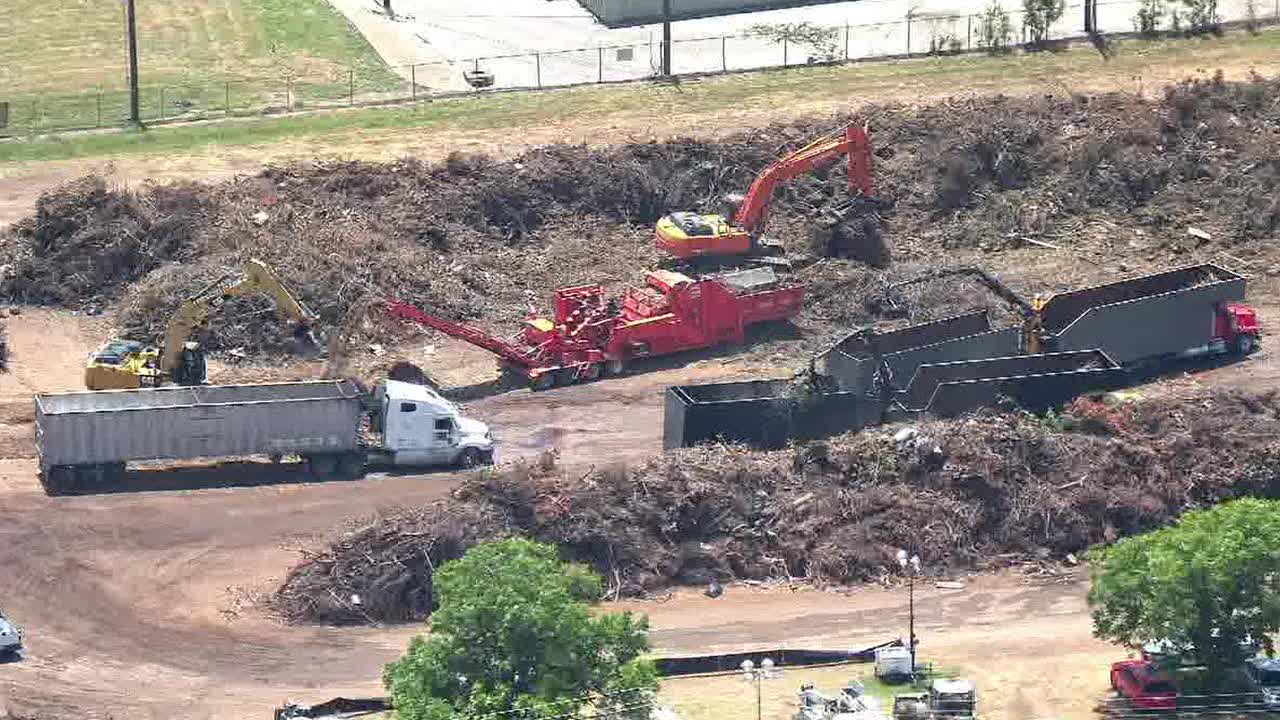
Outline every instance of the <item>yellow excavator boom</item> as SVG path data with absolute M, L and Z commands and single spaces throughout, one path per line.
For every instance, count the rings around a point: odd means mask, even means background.
M 318 318 L 284 284 L 267 264 L 256 258 L 244 262 L 240 272 L 230 274 L 183 301 L 168 321 L 161 349 L 145 348 L 139 343 L 112 339 L 90 358 L 86 371 L 86 386 L 91 390 L 130 388 L 157 385 L 167 381 L 188 384 L 203 382 L 204 364 L 197 337 L 207 324 L 211 316 L 229 298 L 263 293 L 273 299 L 281 315 L 298 323 L 300 332 L 312 345 L 317 344 L 310 331 Z
M 256 258 L 245 261 L 241 273 L 223 279 L 183 302 L 168 323 L 164 338 L 164 347 L 160 357 L 160 369 L 170 375 L 182 364 L 184 352 L 192 342 L 192 338 L 205 326 L 213 312 L 228 298 L 262 293 L 273 298 L 279 312 L 308 330 L 317 317 L 294 296 L 268 265 Z

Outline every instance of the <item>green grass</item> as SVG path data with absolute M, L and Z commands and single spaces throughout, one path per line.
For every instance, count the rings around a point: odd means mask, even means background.
M 262 146 L 286 140 L 305 140 L 317 152 L 344 151 L 354 140 L 367 141 L 381 130 L 430 129 L 466 131 L 537 126 L 556 122 L 638 118 L 638 125 L 659 126 L 667 113 L 688 113 L 690 108 L 747 108 L 848 107 L 851 101 L 889 97 L 909 100 L 946 93 L 1074 90 L 1083 84 L 1136 91 L 1138 76 L 1204 68 L 1254 66 L 1261 68 L 1280 67 L 1280 31 L 1272 30 L 1255 35 L 1236 34 L 1221 38 L 1120 43 L 1113 58 L 1105 61 L 1087 45 L 1061 52 L 996 57 L 970 56 L 747 73 L 669 85 L 642 83 L 521 93 L 496 93 L 388 108 L 374 108 L 156 128 L 143 133 L 71 134 L 0 143 L 0 162 L 202 152 L 227 147 Z M 1148 79 L 1147 90 L 1158 81 Z
M 400 87 L 400 79 L 385 65 L 361 35 L 324 0 L 137 0 L 142 115 L 147 120 L 183 113 L 223 110 L 229 96 L 233 108 L 285 103 L 285 93 L 305 101 L 344 97 L 353 72 L 357 91 L 382 91 Z M 72 126 L 119 125 L 127 116 L 128 99 L 123 4 L 120 0 L 69 0 L 44 3 L 8 2 L 0 22 L 0 101 L 10 102 L 10 131 L 18 133 Z M 297 78 L 292 88 L 285 79 Z

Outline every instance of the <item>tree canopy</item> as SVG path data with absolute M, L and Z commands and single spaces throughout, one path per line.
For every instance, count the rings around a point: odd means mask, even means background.
M 473 547 L 463 558 L 444 565 L 434 573 L 433 584 L 438 606 L 429 623 L 430 634 L 412 639 L 407 654 L 387 666 L 383 675 L 398 717 L 407 720 L 442 720 L 505 713 L 504 720 L 537 720 L 572 714 L 586 705 L 624 717 L 648 717 L 657 680 L 653 664 L 640 656 L 648 649 L 648 623 L 645 617 L 622 612 L 592 616 L 587 603 L 600 597 L 603 586 L 600 578 L 584 566 L 561 562 L 554 547 L 522 539 L 509 539 Z
M 1242 644 L 1251 640 L 1271 651 L 1271 635 L 1280 629 L 1280 500 L 1241 499 L 1211 509 L 1186 513 L 1176 525 L 1124 540 L 1093 551 L 1089 600 L 1093 613 L 1095 635 L 1133 647 L 1154 641 L 1166 641 L 1179 655 L 1192 655 L 1214 672 L 1237 666 L 1252 652 Z

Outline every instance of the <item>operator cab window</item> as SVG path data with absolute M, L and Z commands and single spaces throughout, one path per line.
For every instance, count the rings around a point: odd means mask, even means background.
M 400 411 L 404 413 L 411 413 L 416 412 L 417 408 L 416 403 L 406 402 L 400 402 Z
M 453 427 L 453 421 L 449 418 L 441 418 L 436 420 L 434 426 L 435 430 L 434 435 L 437 440 L 449 440 L 452 433 Z

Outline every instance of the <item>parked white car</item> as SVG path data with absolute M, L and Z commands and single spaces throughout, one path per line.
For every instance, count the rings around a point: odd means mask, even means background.
M 1280 659 L 1274 658 L 1256 657 L 1245 662 L 1245 673 L 1251 686 L 1260 693 L 1264 704 L 1268 710 L 1280 710 Z
M 23 646 L 22 643 L 23 636 L 21 630 L 14 625 L 0 612 L 0 657 L 5 656 L 14 655 L 20 652 Z

